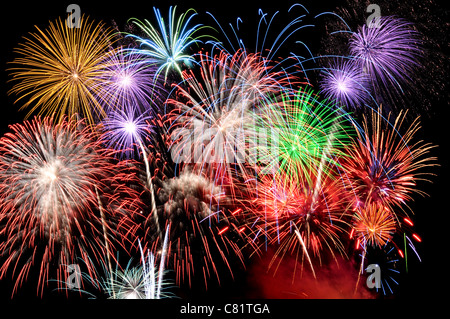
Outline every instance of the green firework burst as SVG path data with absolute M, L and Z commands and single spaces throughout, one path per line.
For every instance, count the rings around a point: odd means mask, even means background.
M 349 114 L 329 103 L 326 99 L 322 99 L 311 89 L 301 89 L 294 93 L 286 92 L 279 97 L 266 100 L 256 116 L 255 124 L 260 131 L 266 130 L 266 134 L 259 134 L 259 140 L 253 145 L 256 145 L 258 161 L 268 164 L 273 169 L 277 168 L 285 172 L 288 177 L 295 179 L 301 178 L 310 181 L 312 177 L 324 173 L 328 175 L 333 167 L 340 166 L 339 160 L 344 154 L 343 149 L 349 142 L 352 128 Z M 311 170 L 312 166 L 316 169 Z

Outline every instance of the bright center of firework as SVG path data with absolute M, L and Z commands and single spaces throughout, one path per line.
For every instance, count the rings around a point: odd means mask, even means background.
M 346 87 L 345 81 L 341 80 L 340 79 L 337 83 L 338 89 L 341 91 L 346 91 L 347 89 L 347 85 Z
M 51 183 L 55 181 L 58 177 L 58 166 L 57 162 L 42 168 L 41 171 L 41 178 L 44 183 Z
M 129 121 L 125 123 L 124 128 L 127 133 L 131 135 L 134 135 L 136 133 L 137 127 L 136 129 L 136 124 L 134 122 L 130 121 Z
M 75 70 L 72 74 L 72 78 L 75 80 L 78 80 L 78 76 L 79 77 L 77 72 Z
M 124 75 L 120 78 L 119 83 L 122 87 L 128 87 L 132 84 L 132 80 L 131 76 L 127 75 Z

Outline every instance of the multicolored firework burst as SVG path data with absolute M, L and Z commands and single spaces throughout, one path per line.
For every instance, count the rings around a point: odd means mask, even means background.
M 400 265 L 407 267 L 412 252 L 420 258 L 415 245 L 423 240 L 413 231 L 412 204 L 415 195 L 426 195 L 420 184 L 437 164 L 431 153 L 434 146 L 419 139 L 420 119 L 408 119 L 405 101 L 412 100 L 416 74 L 422 83 L 442 83 L 442 88 L 429 88 L 435 94 L 445 88 L 442 73 L 437 81 L 426 81 L 427 44 L 418 27 L 386 11 L 370 25 L 358 2 L 346 0 L 352 21 L 348 24 L 338 15 L 347 9 L 313 15 L 300 3 L 270 15 L 259 8 L 253 44 L 245 36 L 251 31 L 241 18 L 224 28 L 208 11 L 224 38 L 223 43 L 207 33 L 215 29 L 200 22 L 194 8 L 180 13 L 171 5 L 165 18 L 154 6 L 154 21 L 130 18 L 122 33 L 82 15 L 78 27 L 72 28 L 62 19 L 51 22 L 45 30 L 37 26 L 15 50 L 15 58 L 7 68 L 13 86 L 8 92 L 34 119 L 10 126 L 10 132 L 0 139 L 0 278 L 13 278 L 13 296 L 24 282 L 36 279 L 39 295 L 53 278 L 69 296 L 69 267 L 78 262 L 84 263 L 83 282 L 76 293 L 97 297 L 84 289 L 93 287 L 110 299 L 155 299 L 172 296 L 164 288 L 170 275 L 181 290 L 210 289 L 238 276 L 252 256 L 273 252 L 267 267 L 280 273 L 292 266 L 294 280 L 298 271 L 322 282 L 317 267 L 348 262 L 359 267 L 355 293 L 368 263 L 380 263 L 386 273 L 382 288 L 384 294 L 392 291 Z M 324 16 L 336 20 L 325 25 L 324 51 L 317 55 L 302 36 L 317 37 L 317 25 Z M 140 262 L 119 263 L 119 255 L 140 256 Z M 444 63 L 443 53 L 433 64 Z
M 276 95 L 291 82 L 291 77 L 282 72 L 271 72 L 268 61 L 264 60 L 257 54 L 251 54 L 244 51 L 238 51 L 233 56 L 222 50 L 219 55 L 210 58 L 208 54 L 200 54 L 201 78 L 192 71 L 184 73 L 185 82 L 189 85 L 190 91 L 178 86 L 177 99 L 169 99 L 168 103 L 173 105 L 174 109 L 169 115 L 171 126 L 172 141 L 177 141 L 172 146 L 172 152 L 179 162 L 195 164 L 202 170 L 210 167 L 214 168 L 216 182 L 221 184 L 232 179 L 232 173 L 231 164 L 236 164 L 242 174 L 245 170 L 243 164 L 248 156 L 246 143 L 251 142 L 256 134 L 252 112 L 266 99 L 271 95 Z
M 134 226 L 129 217 L 139 210 L 139 195 L 125 184 L 122 180 L 133 181 L 132 171 L 114 164 L 112 157 L 101 148 L 94 135 L 88 128 L 83 128 L 83 121 L 72 121 L 64 118 L 60 124 L 55 124 L 52 118 L 36 119 L 11 126 L 12 133 L 8 133 L 0 139 L 0 219 L 2 223 L 1 233 L 6 239 L 0 245 L 0 250 L 5 261 L 0 269 L 2 278 L 7 274 L 8 269 L 12 269 L 12 274 L 17 276 L 15 291 L 26 278 L 31 268 L 37 263 L 40 270 L 38 288 L 42 290 L 48 278 L 50 271 L 57 270 L 59 280 L 66 278 L 67 274 L 63 266 L 69 264 L 78 257 L 85 259 L 89 256 L 101 260 L 104 256 L 109 255 L 109 250 L 126 240 L 126 236 L 121 235 L 133 230 Z M 21 270 L 16 274 L 19 264 Z
M 38 114 L 50 115 L 55 114 L 55 120 L 62 121 L 65 115 L 71 116 L 78 113 L 85 117 L 90 124 L 94 123 L 94 119 L 103 117 L 105 113 L 102 101 L 108 102 L 105 96 L 99 96 L 100 88 L 105 71 L 105 63 L 114 52 L 109 52 L 110 45 L 114 42 L 112 30 L 101 23 L 97 23 L 83 16 L 80 20 L 80 28 L 69 28 L 65 20 L 59 19 L 54 22 L 50 22 L 50 26 L 42 31 L 38 26 L 36 32 L 31 34 L 15 51 L 20 57 L 15 58 L 12 63 L 15 66 L 10 68 L 11 80 L 16 82 L 8 94 L 18 94 L 19 96 L 16 102 L 28 98 L 21 108 L 31 108 L 27 117 L 38 110 Z
M 397 117 L 392 118 L 390 113 L 387 119 L 383 118 L 381 112 L 372 111 L 371 119 L 364 117 L 362 132 L 357 129 L 357 136 L 346 150 L 348 157 L 341 161 L 343 169 L 343 181 L 349 192 L 349 201 L 352 209 L 356 210 L 360 207 L 365 207 L 374 202 L 380 207 L 387 207 L 389 211 L 394 212 L 394 207 L 400 208 L 408 201 L 412 200 L 412 193 L 425 194 L 416 187 L 419 180 L 423 180 L 422 176 L 432 174 L 421 170 L 435 165 L 436 157 L 426 157 L 433 146 L 429 143 L 424 143 L 420 141 L 414 142 L 414 138 L 420 128 L 419 117 L 415 120 L 405 129 L 403 124 L 407 113 L 402 111 Z

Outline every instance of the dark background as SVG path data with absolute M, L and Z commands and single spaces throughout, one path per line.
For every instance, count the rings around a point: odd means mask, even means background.
M 102 20 L 109 25 L 113 19 L 121 29 L 130 17 L 154 19 L 153 6 L 160 8 L 164 15 L 170 5 L 178 5 L 178 13 L 190 8 L 196 9 L 200 16 L 196 21 L 203 23 L 214 23 L 204 12 L 209 11 L 225 26 L 228 22 L 235 23 L 237 17 L 241 17 L 249 28 L 249 33 L 244 33 L 251 40 L 256 31 L 256 24 L 259 18 L 257 10 L 261 8 L 265 12 L 272 13 L 277 10 L 285 12 L 294 1 L 238 1 L 234 0 L 220 1 L 163 1 L 159 0 L 145 1 L 98 2 L 78 1 L 61 1 L 53 4 L 35 1 L 31 2 L 14 1 L 3 7 L 1 15 L 2 35 L 0 42 L 0 73 L 0 135 L 7 131 L 7 125 L 23 121 L 26 112 L 18 112 L 19 105 L 13 105 L 14 97 L 6 95 L 12 84 L 7 83 L 6 62 L 14 59 L 13 48 L 21 41 L 21 37 L 33 30 L 35 25 L 45 28 L 49 21 L 66 15 L 66 8 L 71 2 L 80 5 L 82 12 L 97 20 Z M 415 195 L 416 201 L 411 205 L 415 213 L 415 229 L 424 241 L 416 246 L 422 259 L 421 263 L 412 261 L 407 277 L 397 290 L 396 297 L 405 300 L 416 300 L 410 302 L 397 304 L 400 306 L 421 309 L 425 302 L 434 301 L 437 305 L 443 301 L 444 295 L 448 294 L 448 276 L 447 272 L 449 221 L 450 210 L 448 205 L 450 196 L 448 184 L 449 178 L 448 166 L 449 160 L 447 149 L 449 135 L 448 102 L 432 104 L 432 113 L 422 115 L 422 136 L 425 141 L 439 146 L 431 154 L 438 157 L 440 167 L 431 170 L 437 175 L 431 178 L 433 183 L 423 183 L 418 186 L 430 195 L 426 199 Z M 232 282 L 226 282 L 219 288 L 213 288 L 208 293 L 199 295 L 216 300 L 245 296 L 246 278 L 243 272 Z M 316 1 L 301 1 L 311 13 L 319 13 L 333 10 L 336 6 L 343 5 L 344 1 Z M 302 40 L 309 45 L 314 55 L 319 49 L 319 35 L 312 33 L 302 33 Z M 13 285 L 6 279 L 0 281 L 0 305 L 10 298 Z M 25 285 L 19 299 L 36 298 L 36 289 Z M 347 302 L 341 304 L 331 303 L 329 307 L 354 307 Z M 289 302 L 288 307 L 295 309 L 297 304 Z M 298 305 L 305 308 L 309 305 L 299 301 Z M 310 307 L 322 307 L 316 303 Z M 448 27 L 449 20 L 443 27 Z M 14 300 L 13 305 L 18 305 Z

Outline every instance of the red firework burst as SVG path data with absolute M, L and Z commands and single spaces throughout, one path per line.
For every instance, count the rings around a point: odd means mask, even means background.
M 0 272 L 1 277 L 5 276 L 9 269 L 16 280 L 13 294 L 26 278 L 33 266 L 39 268 L 38 291 L 43 288 L 55 270 L 59 282 L 65 282 L 68 275 L 66 269 L 67 265 L 77 262 L 77 258 L 82 258 L 91 270 L 92 261 L 104 259 L 118 245 L 122 245 L 127 235 L 133 233 L 134 225 L 129 217 L 139 210 L 139 194 L 128 186 L 137 180 L 127 165 L 121 164 L 116 165 L 111 154 L 101 148 L 96 135 L 90 128 L 84 127 L 84 121 L 69 120 L 65 118 L 57 125 L 52 118 L 38 118 L 10 126 L 12 131 L 0 139 L 0 214 L 1 228 L 0 233 L 5 239 L 0 245 L 0 250 L 4 259 Z
M 344 227 L 347 223 L 344 200 L 342 189 L 332 177 L 328 176 L 320 178 L 311 178 L 312 183 L 293 178 L 289 179 L 286 174 L 280 173 L 274 176 L 270 175 L 265 176 L 255 185 L 248 226 L 252 231 L 249 236 L 254 236 L 253 241 L 260 235 L 264 236 L 270 245 L 280 244 L 270 265 L 271 268 L 277 257 L 280 257 L 278 265 L 286 253 L 295 253 L 297 259 L 302 252 L 302 260 L 306 257 L 312 266 L 309 252 L 312 252 L 313 256 L 321 260 L 321 251 L 328 250 L 334 258 L 336 252 L 344 255 L 344 247 L 341 241 L 341 234 L 345 231 Z

